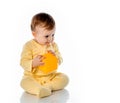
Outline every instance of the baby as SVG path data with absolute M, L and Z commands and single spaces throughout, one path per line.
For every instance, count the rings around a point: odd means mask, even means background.
M 55 27 L 55 22 L 52 16 L 46 13 L 39 13 L 35 15 L 34 15 L 31 22 L 31 28 L 32 34 L 34 38 L 33 39 L 28 41 L 23 47 L 23 51 L 22 49 L 20 64 L 24 70 L 24 75 L 22 79 L 20 84 L 23 89 L 27 92 L 31 94 L 36 95 L 39 97 L 45 97 L 51 95 L 52 91 L 59 90 L 65 88 L 65 86 L 67 86 L 69 80 L 68 79 L 67 75 L 60 73 L 57 72 L 57 67 L 56 69 L 46 68 L 48 69 L 52 69 L 48 72 L 45 72 L 41 69 L 39 68 L 45 65 L 44 59 L 48 58 L 43 56 L 45 55 L 43 54 L 49 53 L 57 58 L 57 62 L 59 66 L 62 62 L 62 58 L 57 45 L 54 41 L 55 31 L 56 25 Z M 51 62 L 52 64 L 52 61 Z

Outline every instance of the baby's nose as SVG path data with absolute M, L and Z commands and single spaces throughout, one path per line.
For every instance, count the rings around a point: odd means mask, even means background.
M 52 37 L 49 37 L 48 40 L 48 42 L 52 42 Z

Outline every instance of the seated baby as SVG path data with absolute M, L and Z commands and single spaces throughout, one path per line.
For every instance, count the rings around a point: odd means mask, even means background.
M 38 13 L 32 18 L 31 27 L 32 34 L 34 38 L 25 43 L 25 44 L 22 51 L 21 56 L 20 64 L 24 70 L 24 74 L 22 79 L 21 82 L 21 86 L 26 92 L 31 94 L 36 95 L 39 97 L 45 97 L 51 95 L 52 91 L 58 90 L 62 89 L 66 87 L 68 83 L 68 78 L 65 74 L 57 72 L 58 67 L 62 62 L 62 58 L 57 45 L 54 41 L 55 27 L 55 22 L 53 18 L 49 14 L 45 13 Z

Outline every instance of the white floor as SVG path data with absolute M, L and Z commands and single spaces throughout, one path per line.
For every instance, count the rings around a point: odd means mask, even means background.
M 21 96 L 20 101 L 20 103 L 67 103 L 67 102 L 69 99 L 69 92 L 66 90 L 63 90 L 55 92 L 50 96 L 45 98 L 39 99 L 36 97 L 32 95 L 28 94 L 24 92 L 23 93 Z

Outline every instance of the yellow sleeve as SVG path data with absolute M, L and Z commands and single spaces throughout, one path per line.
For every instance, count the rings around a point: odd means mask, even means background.
M 24 70 L 28 71 L 32 71 L 32 51 L 30 49 L 29 45 L 25 44 L 22 51 L 21 55 L 20 64 Z
M 54 47 L 55 53 L 59 61 L 59 63 L 60 65 L 63 61 L 62 57 L 59 51 L 59 49 L 56 43 L 54 43 Z

